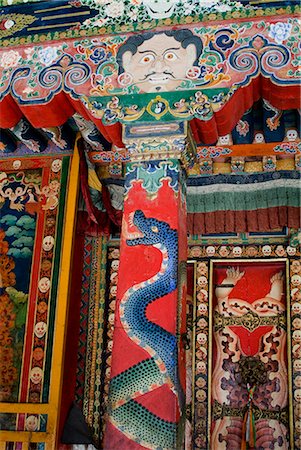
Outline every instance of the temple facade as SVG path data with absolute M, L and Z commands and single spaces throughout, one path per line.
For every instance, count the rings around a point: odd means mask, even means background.
M 111 0 L 0 0 L 0 450 L 301 450 L 301 235 L 300 212 L 301 131 L 300 120 L 300 8 L 298 0 Z

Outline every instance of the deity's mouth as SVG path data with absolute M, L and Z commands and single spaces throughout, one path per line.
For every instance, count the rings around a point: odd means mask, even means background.
M 167 75 L 155 75 L 157 76 L 152 76 L 148 78 L 148 81 L 153 84 L 164 83 L 166 83 L 170 81 L 172 77 Z

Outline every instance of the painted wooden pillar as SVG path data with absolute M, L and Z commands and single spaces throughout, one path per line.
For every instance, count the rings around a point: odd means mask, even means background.
M 117 299 L 109 401 L 109 411 L 104 444 L 105 450 L 127 449 L 131 450 L 144 448 L 157 449 L 171 449 L 182 448 L 182 431 L 185 377 L 185 360 L 181 336 L 185 330 L 186 268 L 187 250 L 185 182 L 185 172 L 182 161 L 187 158 L 186 133 L 186 124 L 179 123 L 171 136 L 169 124 L 161 124 L 155 127 L 125 127 L 124 138 L 133 159 L 127 164 L 126 171 L 124 211 L 121 240 L 121 253 Z

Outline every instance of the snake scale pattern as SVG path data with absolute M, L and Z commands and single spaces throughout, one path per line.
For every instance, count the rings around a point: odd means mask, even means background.
M 145 393 L 152 391 L 166 383 L 177 396 L 180 406 L 183 400 L 183 393 L 178 378 L 177 355 L 177 341 L 175 336 L 158 325 L 148 320 L 146 313 L 148 305 L 167 294 L 173 292 L 177 287 L 178 238 L 176 230 L 171 229 L 168 223 L 152 218 L 146 218 L 142 210 L 136 210 L 133 216 L 133 224 L 139 231 L 138 235 L 126 241 L 128 246 L 146 245 L 156 247 L 162 254 L 161 270 L 149 279 L 131 287 L 126 291 L 120 303 L 119 312 L 122 325 L 127 335 L 133 342 L 147 351 L 150 357 L 112 378 L 110 385 L 110 420 L 118 429 L 130 439 L 148 448 L 158 450 L 175 450 L 176 423 L 164 420 L 147 409 L 136 400 Z

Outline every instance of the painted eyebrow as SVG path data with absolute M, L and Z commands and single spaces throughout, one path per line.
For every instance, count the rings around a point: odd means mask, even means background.
M 151 53 L 157 56 L 157 53 L 154 51 L 150 49 L 149 50 L 141 51 L 138 50 L 138 53 L 142 54 L 145 53 Z M 167 49 L 164 51 L 164 55 L 167 51 L 174 50 L 178 50 L 181 48 L 179 47 L 172 47 Z

